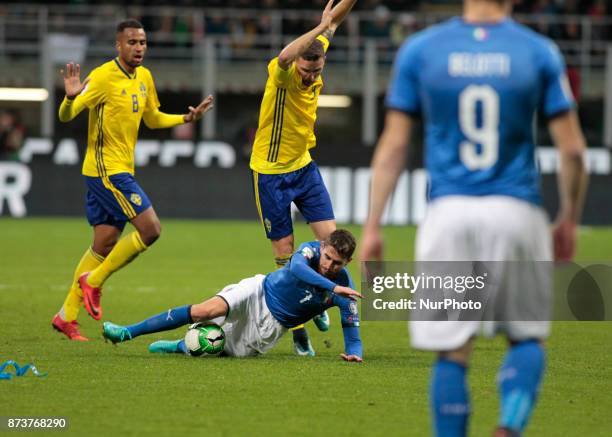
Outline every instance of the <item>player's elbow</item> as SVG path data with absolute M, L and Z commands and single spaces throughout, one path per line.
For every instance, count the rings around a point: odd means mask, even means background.
M 71 121 L 72 119 L 69 114 L 61 112 L 60 112 L 58 117 L 60 122 L 65 123 Z
M 154 122 L 150 117 L 143 117 L 143 120 L 146 127 L 150 129 L 156 129 L 157 127 Z
M 159 112 L 148 112 L 148 111 L 143 114 L 143 120 L 148 129 L 160 129 L 162 126 L 161 122 Z
M 558 143 L 558 149 L 562 159 L 580 162 L 584 163 L 585 158 L 586 146 L 586 140 L 582 134 L 576 134 L 578 135 L 573 135 L 569 138 L 565 138 Z
M 278 64 L 281 69 L 286 70 L 287 70 L 293 61 L 294 59 L 288 54 L 283 50 L 279 55 L 278 58 Z
M 569 111 L 553 118 L 549 123 L 549 130 L 555 144 L 563 160 L 569 159 L 573 161 L 579 161 L 584 160 L 584 155 L 586 148 L 586 141 L 580 125 L 577 113 L 574 111 Z
M 158 240 L 161 234 L 161 224 L 159 220 L 155 219 L 149 223 L 139 229 L 139 233 L 142 241 L 148 247 L 150 246 Z

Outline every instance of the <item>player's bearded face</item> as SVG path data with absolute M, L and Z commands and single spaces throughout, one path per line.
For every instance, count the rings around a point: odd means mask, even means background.
M 319 273 L 327 278 L 334 279 L 338 274 L 343 267 L 347 265 L 350 260 L 351 259 L 347 260 L 341 257 L 338 253 L 332 246 L 326 245 L 322 242 L 321 249 L 321 254 L 319 262 Z
M 146 35 L 143 29 L 127 28 L 117 35 L 116 47 L 118 51 L 119 56 L 123 62 L 133 68 L 139 67 L 142 63 L 147 49 Z
M 298 72 L 302 79 L 302 83 L 306 86 L 310 86 L 315 82 L 322 72 L 325 63 L 325 59 L 326 58 L 322 57 L 315 61 L 309 61 L 299 57 L 296 61 L 296 67 Z

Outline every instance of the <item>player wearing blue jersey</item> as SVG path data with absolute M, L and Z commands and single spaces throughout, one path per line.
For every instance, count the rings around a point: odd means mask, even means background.
M 397 56 L 386 101 L 388 109 L 384 128 L 373 159 L 370 215 L 364 228 L 361 260 L 381 259 L 382 255 L 380 220 L 390 194 L 404 168 L 406 151 L 415 116 L 422 116 L 425 126 L 425 165 L 430 177 L 429 204 L 426 216 L 418 229 L 415 253 L 417 260 L 430 261 L 546 261 L 554 259 L 570 260 L 575 252 L 576 226 L 580 219 L 586 183 L 583 154 L 585 143 L 577 118 L 559 50 L 552 42 L 508 18 L 511 2 L 502 0 L 465 0 L 463 16 L 432 27 L 411 37 L 401 48 Z M 510 277 L 501 272 L 500 291 L 512 305 L 495 307 L 505 322 L 488 325 L 506 333 L 510 346 L 499 375 L 501 414 L 495 436 L 516 436 L 522 433 L 534 407 L 544 368 L 544 351 L 541 343 L 549 333 L 549 322 L 519 322 L 522 314 L 511 314 L 512 308 L 538 301 L 545 307 L 550 301 L 550 276 L 533 274 Z M 435 434 L 439 436 L 466 436 L 470 407 L 465 378 L 473 339 L 480 327 L 477 321 L 414 321 L 409 324 L 413 347 L 439 352 L 432 374 L 431 403 Z M 539 110 L 548 118 L 551 136 L 560 153 L 560 211 L 551 237 L 546 216 L 542 209 L 532 127 L 535 113 Z
M 340 355 L 344 360 L 361 362 L 363 354 L 359 331 L 359 319 L 356 298 L 361 296 L 355 289 L 346 265 L 350 262 L 356 245 L 354 237 L 347 230 L 335 230 L 322 242 L 316 241 L 302 244 L 292 256 L 285 267 L 267 275 L 257 275 L 226 287 L 215 296 L 199 304 L 174 308 L 130 326 L 121 326 L 106 321 L 103 326 L 104 337 L 115 343 L 130 340 L 141 335 L 173 329 L 190 323 L 212 321 L 221 325 L 226 335 L 224 353 L 231 356 L 250 356 L 265 353 L 273 347 L 287 330 L 306 322 L 326 309 L 336 306 L 340 309 L 346 351 Z M 187 353 L 184 340 L 154 342 L 148 349 L 152 352 Z

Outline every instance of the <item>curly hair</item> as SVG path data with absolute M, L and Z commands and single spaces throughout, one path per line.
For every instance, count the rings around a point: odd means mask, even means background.
M 323 242 L 333 247 L 340 256 L 346 260 L 348 260 L 351 258 L 356 247 L 356 241 L 352 233 L 347 230 L 343 229 L 337 229 L 328 236 Z

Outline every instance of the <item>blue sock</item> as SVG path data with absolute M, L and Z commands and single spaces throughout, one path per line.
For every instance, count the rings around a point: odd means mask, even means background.
M 187 305 L 175 308 L 151 317 L 139 323 L 133 325 L 127 326 L 132 338 L 142 335 L 147 334 L 174 329 L 187 324 L 192 323 L 190 312 L 191 305 Z
M 462 365 L 454 361 L 443 359 L 439 359 L 433 367 L 432 380 L 430 391 L 432 414 L 434 422 L 435 436 L 440 437 L 463 437 L 467 435 L 467 427 L 470 407 L 466 382 L 466 368 Z
M 184 340 L 182 340 L 178 343 L 177 348 L 177 353 L 180 353 L 189 354 L 186 344 Z
M 520 433 L 524 430 L 536 402 L 537 396 L 545 365 L 545 354 L 542 346 L 536 341 L 526 341 L 513 345 L 508 352 L 498 375 L 498 384 L 501 400 L 500 426 L 507 427 Z

